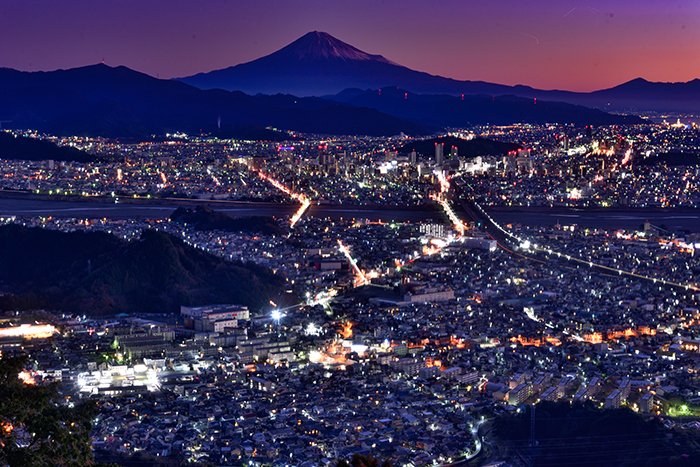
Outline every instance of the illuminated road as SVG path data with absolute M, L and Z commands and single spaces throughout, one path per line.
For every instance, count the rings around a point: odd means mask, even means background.
M 311 204 L 311 200 L 307 196 L 302 193 L 296 193 L 282 183 L 260 170 L 249 169 L 256 173 L 262 179 L 268 182 L 276 188 L 284 193 L 294 200 L 298 201 L 300 205 L 296 212 L 290 217 L 290 227 L 293 228 L 307 210 Z
M 482 418 L 483 419 L 478 420 L 475 425 L 470 428 L 470 433 L 474 442 L 475 448 L 473 452 L 467 451 L 463 457 L 456 461 L 441 465 L 441 467 L 455 467 L 462 466 L 466 465 L 480 454 L 482 450 L 482 442 L 480 437 L 479 432 L 480 427 L 484 424 L 486 420 Z
M 460 236 L 464 234 L 467 229 L 466 225 L 463 222 L 457 215 L 447 200 L 443 195 L 436 195 L 433 199 L 440 205 L 445 213 L 452 223 L 453 228 Z
M 355 286 L 357 287 L 368 284 L 369 280 L 363 271 L 358 267 L 357 262 L 352 256 L 348 248 L 344 245 L 340 239 L 338 239 L 337 242 L 339 249 L 347 259 L 353 270 L 355 275 Z

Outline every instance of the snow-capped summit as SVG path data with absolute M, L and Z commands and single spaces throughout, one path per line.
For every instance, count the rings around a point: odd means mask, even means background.
M 300 60 L 331 59 L 366 61 L 376 61 L 386 63 L 392 63 L 381 55 L 375 55 L 367 53 L 351 45 L 344 42 L 325 32 L 314 31 L 308 33 L 276 52 L 264 58 L 277 57 L 293 57 Z

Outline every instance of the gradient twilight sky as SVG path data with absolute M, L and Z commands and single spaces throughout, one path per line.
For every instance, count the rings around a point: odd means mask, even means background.
M 325 31 L 367 52 L 381 54 L 391 60 L 411 68 L 460 79 L 484 80 L 506 84 L 527 84 L 543 88 L 590 90 L 615 85 L 639 76 L 655 81 L 686 81 L 700 76 L 700 0 L 259 0 L 0 0 L 0 66 L 29 70 L 44 70 L 74 67 L 103 61 L 111 65 L 124 65 L 162 78 L 182 76 L 248 61 L 277 50 L 310 30 Z

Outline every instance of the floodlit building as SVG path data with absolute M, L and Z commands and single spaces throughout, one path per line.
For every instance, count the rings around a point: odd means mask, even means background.
M 222 332 L 227 328 L 234 328 L 238 327 L 238 322 L 242 320 L 246 321 L 250 319 L 249 311 L 247 307 L 238 305 L 206 305 L 208 306 L 191 307 L 181 306 L 181 314 L 184 319 L 185 328 L 197 331 L 214 332 Z

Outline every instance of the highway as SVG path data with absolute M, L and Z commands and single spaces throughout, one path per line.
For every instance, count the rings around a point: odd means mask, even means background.
M 467 198 L 457 184 L 453 191 L 452 197 L 453 203 L 458 205 L 469 220 L 478 223 L 481 229 L 488 233 L 497 243 L 499 247 L 512 254 L 527 258 L 535 261 L 545 263 L 549 261 L 565 261 L 577 267 L 583 266 L 609 275 L 611 274 L 630 277 L 655 284 L 668 286 L 688 292 L 700 292 L 700 287 L 694 284 L 684 284 L 670 281 L 600 264 L 557 251 L 549 247 L 532 243 L 528 240 L 518 237 L 507 230 L 496 221 L 476 202 Z

